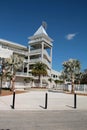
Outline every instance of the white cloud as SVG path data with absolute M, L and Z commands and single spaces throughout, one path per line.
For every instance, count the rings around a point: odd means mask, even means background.
M 67 40 L 72 40 L 77 34 L 78 33 L 74 33 L 72 34 L 67 34 L 66 37 Z

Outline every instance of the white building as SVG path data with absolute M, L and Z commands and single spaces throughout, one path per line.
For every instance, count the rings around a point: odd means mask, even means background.
M 53 43 L 52 45 L 53 40 L 49 37 L 45 30 L 43 26 L 41 25 L 37 31 L 35 32 L 33 36 L 29 37 L 28 48 L 25 46 L 12 42 L 6 40 L 0 39 L 0 52 L 1 50 L 0 57 L 2 58 L 6 58 L 13 54 L 17 54 L 19 56 L 20 54 L 23 58 L 24 57 L 23 69 L 22 72 L 18 72 L 16 73 L 17 79 L 16 77 L 18 83 L 19 82 L 23 83 L 24 82 L 24 78 L 27 77 L 32 77 L 36 80 L 35 81 L 37 80 L 37 77 L 33 77 L 32 75 L 31 72 L 33 65 L 37 62 L 41 62 L 46 64 L 47 65 L 47 69 L 48 75 L 47 77 L 42 78 L 42 84 L 47 87 L 49 83 L 48 78 L 51 78 L 51 75 L 54 80 L 59 78 L 58 77 L 58 76 L 60 73 L 56 71 L 55 72 L 52 68 L 52 51 Z M 37 86 L 36 82 L 35 84 L 33 85 Z M 56 76 L 53 76 L 54 75 Z
M 51 74 L 51 78 L 54 80 L 59 80 L 59 77 L 61 73 L 52 69 Z

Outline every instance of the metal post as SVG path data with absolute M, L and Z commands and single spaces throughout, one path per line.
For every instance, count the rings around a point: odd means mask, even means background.
M 47 105 L 48 95 L 46 92 L 45 99 L 45 109 L 47 109 Z
M 1 76 L 1 80 L 0 91 L 0 96 L 2 92 L 2 74 Z
M 2 67 L 3 69 L 2 65 L 3 67 L 2 63 L 3 65 L 2 58 L 0 58 L 0 63 L 1 61 L 0 66 L 0 75 L 1 79 L 0 88 L 0 95 L 2 92 L 2 78 L 3 72 Z
M 15 107 L 15 89 L 13 92 L 13 99 L 12 106 L 11 106 L 13 110 Z
M 74 93 L 74 108 L 76 108 L 76 103 L 77 105 L 76 100 L 76 93 Z

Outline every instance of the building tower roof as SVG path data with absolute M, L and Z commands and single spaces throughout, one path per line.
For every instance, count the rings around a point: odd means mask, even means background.
M 38 28 L 38 29 L 34 34 L 33 36 L 32 36 L 28 38 L 30 39 L 29 44 L 33 41 L 31 40 L 36 40 L 36 38 L 42 37 L 49 41 L 50 42 L 54 42 L 53 41 L 48 35 L 46 31 L 42 25 Z M 51 44 L 52 43 L 50 43 L 50 44 Z
M 38 29 L 34 34 L 34 36 L 42 34 L 45 34 L 47 37 L 48 35 L 45 30 L 43 26 L 41 25 Z

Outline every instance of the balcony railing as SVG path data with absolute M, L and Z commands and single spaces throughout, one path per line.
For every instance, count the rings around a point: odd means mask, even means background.
M 28 73 L 20 72 L 16 72 L 16 75 L 19 76 L 32 77 L 32 74 Z
M 41 58 L 35 58 L 37 59 L 32 59 L 28 62 L 32 63 L 41 62 Z
M 2 48 L 15 52 L 19 54 L 20 54 L 20 53 L 24 55 L 28 55 L 28 52 L 26 51 L 24 51 L 20 49 L 16 49 L 12 47 L 10 47 L 3 45 Z
M 30 53 L 30 55 L 35 54 L 41 54 L 42 50 L 40 49 L 34 49 L 36 50 L 31 50 Z M 51 61 L 51 58 L 46 50 L 43 51 L 43 52 L 46 56 L 49 61 Z
M 37 54 L 35 53 L 41 53 L 42 50 L 40 49 L 36 49 L 34 50 L 30 50 L 30 54 L 35 54 L 33 53 Z
M 28 56 L 28 52 L 19 50 L 12 50 L 18 54 L 22 54 Z
M 41 58 L 36 58 L 38 59 L 31 59 L 29 62 L 30 64 L 38 62 L 42 62 L 41 61 L 45 64 L 50 68 L 51 68 L 51 64 L 45 59 L 43 59 L 43 62 Z
M 46 55 L 49 60 L 50 62 L 51 60 L 51 58 L 46 50 L 44 50 L 44 54 Z
M 35 43 L 44 41 L 50 45 L 51 47 L 52 45 L 52 43 L 46 39 L 44 38 L 39 38 L 41 39 L 37 39 L 29 41 L 29 45 L 30 44 L 34 43 L 35 45 Z

